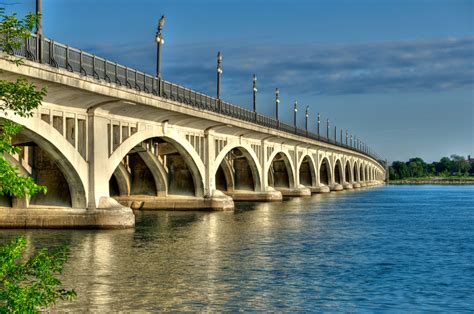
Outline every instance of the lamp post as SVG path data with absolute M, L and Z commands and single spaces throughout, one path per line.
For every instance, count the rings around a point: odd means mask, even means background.
M 340 143 L 342 146 L 343 142 L 343 131 L 341 127 L 340 132 Z
M 353 147 L 353 136 L 351 133 L 350 138 L 350 147 Z
M 348 131 L 346 128 L 346 147 L 348 144 Z
M 220 51 L 218 51 L 217 58 L 217 95 L 218 109 L 220 113 L 222 111 L 221 98 L 220 100 L 221 84 L 222 66 L 222 55 Z
M 256 102 L 257 84 L 257 79 L 256 74 L 253 74 L 253 105 L 254 119 L 256 123 L 257 121 L 257 111 Z
M 279 102 L 280 104 L 279 95 L 279 90 L 280 89 L 276 88 L 275 93 L 275 99 L 276 97 L 275 104 L 275 111 L 277 123 L 277 127 L 279 128 Z
M 36 11 L 37 19 L 36 23 L 37 47 L 37 60 L 41 63 L 42 63 L 43 55 L 43 48 L 42 39 L 43 35 L 42 20 L 42 0 L 36 0 Z
M 317 133 L 319 139 L 320 136 L 320 114 L 318 111 L 317 122 Z
M 338 127 L 334 126 L 334 143 L 337 143 L 337 128 Z
M 329 142 L 329 127 L 330 127 L 329 123 L 329 119 L 327 119 L 327 130 L 326 134 L 327 132 L 326 137 Z
M 295 134 L 297 131 L 297 126 L 296 117 L 298 109 L 297 108 L 297 102 L 295 99 L 294 108 L 294 124 Z
M 220 100 L 220 87 L 221 83 L 222 67 L 222 55 L 220 51 L 218 51 L 217 58 L 217 99 Z
M 306 137 L 308 134 L 308 126 L 309 110 L 309 106 L 306 107 L 305 116 L 305 125 Z
M 157 51 L 156 72 L 156 76 L 158 80 L 158 93 L 161 97 L 162 94 L 161 73 L 161 47 L 164 43 L 164 40 L 162 32 L 163 27 L 165 23 L 165 17 L 164 15 L 159 19 L 155 40 L 157 44 Z

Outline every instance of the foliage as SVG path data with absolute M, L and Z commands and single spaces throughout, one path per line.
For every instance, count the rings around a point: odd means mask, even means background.
M 36 25 L 37 17 L 35 14 L 29 13 L 22 19 L 18 19 L 15 13 L 11 15 L 7 15 L 4 8 L 0 7 L 0 50 L 12 56 L 14 50 L 21 48 L 21 40 L 29 37 L 33 28 Z M 10 59 L 17 64 L 21 64 L 21 59 Z
M 428 164 L 420 158 L 411 158 L 408 162 L 394 161 L 389 169 L 390 180 L 402 180 L 412 178 L 420 178 L 437 176 L 447 178 L 458 178 L 467 176 L 474 174 L 474 164 L 470 164 L 463 156 L 455 155 L 451 155 L 451 157 L 442 157 L 439 162 L 435 162 Z
M 13 136 L 21 130 L 20 126 L 1 117 L 7 117 L 9 112 L 22 117 L 31 117 L 33 110 L 37 108 L 46 94 L 46 88 L 38 90 L 35 85 L 24 79 L 19 79 L 14 82 L 4 80 L 0 80 L 0 195 L 9 195 L 19 197 L 30 196 L 40 192 L 46 193 L 46 187 L 36 185 L 32 178 L 27 176 L 22 176 L 18 174 L 18 169 L 9 164 L 5 158 L 5 154 L 13 155 L 20 152 L 19 148 L 14 146 L 12 143 Z M 0 8 L 0 49 L 8 55 L 12 55 L 15 49 L 19 49 L 21 45 L 20 39 L 28 38 L 36 22 L 36 16 L 32 14 L 27 14 L 25 18 L 19 20 L 15 14 L 11 15 L 6 15 L 3 8 Z M 21 65 L 21 59 L 16 58 L 5 58 L 17 65 Z
M 59 289 L 61 282 L 56 276 L 62 272 L 63 266 L 67 259 L 68 250 L 65 246 L 52 253 L 45 249 L 40 249 L 31 257 L 25 258 L 24 254 L 26 247 L 26 241 L 24 237 L 19 237 L 10 243 L 0 248 L 0 313 L 31 313 L 39 311 L 42 308 L 53 305 L 57 299 L 73 299 L 76 295 L 75 290 L 69 290 Z
M 40 249 L 31 257 L 27 259 L 23 256 L 26 246 L 26 239 L 18 238 L 10 244 L 0 248 L 0 313 L 32 313 L 54 304 L 58 299 L 62 300 L 75 297 L 76 293 L 72 290 L 57 289 L 61 282 L 55 275 L 60 274 L 67 259 L 67 248 L 63 247 L 50 254 L 47 249 Z M 18 175 L 18 169 L 9 164 L 5 158 L 5 154 L 13 155 L 21 152 L 20 148 L 13 145 L 13 137 L 21 130 L 21 126 L 5 119 L 10 114 L 28 118 L 32 116 L 33 112 L 41 103 L 43 98 L 46 94 L 46 88 L 38 90 L 36 86 L 24 79 L 19 79 L 14 82 L 0 79 L 0 195 L 9 195 L 19 197 L 27 195 L 33 195 L 39 192 L 46 193 L 46 187 L 36 185 L 31 177 Z M 29 14 L 21 20 L 17 19 L 16 15 L 5 15 L 4 9 L 0 7 L 0 48 L 4 53 L 0 57 L 19 66 L 22 64 L 22 59 L 11 57 L 15 50 L 21 48 L 21 40 L 29 37 L 36 22 L 36 15 Z

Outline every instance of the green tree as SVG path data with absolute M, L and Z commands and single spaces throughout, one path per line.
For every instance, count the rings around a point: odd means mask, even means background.
M 468 173 L 470 169 L 470 165 L 468 161 L 462 156 L 456 155 L 454 153 L 451 157 L 453 164 L 453 166 L 452 171 L 460 175 Z
M 400 161 L 396 161 L 392 163 L 392 165 L 389 170 L 390 179 L 392 180 L 396 180 L 408 178 L 410 176 L 409 174 L 409 170 L 406 164 L 406 163 Z
M 412 177 L 422 177 L 426 175 L 426 169 L 427 167 L 425 162 L 421 158 L 417 157 L 418 158 L 411 158 L 408 162 L 408 166 L 409 176 Z
M 51 254 L 45 249 L 40 249 L 31 257 L 27 259 L 23 255 L 26 245 L 26 239 L 18 238 L 10 244 L 0 248 L 0 313 L 33 313 L 53 304 L 59 299 L 71 298 L 75 296 L 75 292 L 56 288 L 62 283 L 54 276 L 61 273 L 67 257 L 67 248 L 62 248 Z M 5 118 L 9 115 L 17 115 L 23 117 L 31 117 L 33 110 L 39 106 L 46 93 L 45 89 L 38 90 L 35 85 L 24 79 L 19 79 L 13 82 L 5 80 L 0 80 L 0 195 L 9 195 L 19 197 L 30 196 L 40 192 L 46 193 L 46 187 L 38 186 L 31 177 L 18 175 L 18 170 L 5 160 L 5 154 L 13 155 L 20 152 L 20 148 L 14 146 L 13 140 L 16 133 L 20 131 L 22 127 Z M 30 13 L 22 20 L 17 19 L 16 15 L 6 15 L 4 9 L 0 7 L 0 50 L 4 52 L 0 54 L 0 58 L 21 66 L 22 60 L 13 56 L 15 49 L 19 49 L 22 41 L 30 35 L 36 21 L 36 17 Z
M 0 313 L 35 313 L 52 305 L 58 300 L 71 299 L 76 296 L 75 290 L 69 290 L 59 289 L 61 282 L 56 276 L 62 272 L 63 266 L 67 259 L 67 255 L 68 251 L 66 247 L 62 247 L 52 253 L 45 249 L 41 249 L 36 251 L 32 257 L 25 258 L 24 254 L 26 247 L 26 240 L 22 237 L 20 237 L 10 243 L 0 248 Z
M 4 156 L 6 154 L 13 155 L 20 152 L 20 149 L 12 144 L 13 136 L 21 130 L 22 127 L 4 118 L 9 114 L 18 115 L 22 117 L 32 117 L 32 111 L 40 105 L 43 98 L 46 93 L 46 89 L 38 90 L 35 85 L 24 79 L 19 79 L 14 82 L 4 80 L 0 80 L 0 195 L 7 195 L 21 197 L 28 195 L 33 195 L 39 192 L 46 193 L 46 187 L 36 185 L 34 181 L 31 177 L 19 175 L 17 169 L 7 162 Z M 22 20 L 17 19 L 16 15 L 6 15 L 4 9 L 0 7 L 0 48 L 3 52 L 1 58 L 14 63 L 19 67 L 22 63 L 22 59 L 13 57 L 14 50 L 21 48 L 21 40 L 29 37 L 35 24 L 36 18 L 34 14 L 29 14 Z
M 444 157 L 440 159 L 439 163 L 437 163 L 436 168 L 436 170 L 438 174 L 445 173 L 450 173 L 453 166 L 451 159 L 447 157 Z

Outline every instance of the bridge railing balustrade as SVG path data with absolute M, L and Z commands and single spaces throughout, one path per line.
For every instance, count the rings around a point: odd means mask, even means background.
M 57 68 L 61 68 L 87 76 L 147 93 L 150 93 L 194 107 L 214 112 L 267 127 L 329 143 L 365 154 L 377 160 L 379 159 L 376 154 L 367 152 L 349 145 L 300 129 L 269 117 L 209 96 L 165 80 L 161 80 L 161 86 L 158 78 L 116 63 L 72 47 L 43 38 L 42 42 L 43 48 L 42 62 Z M 36 35 L 32 34 L 28 39 L 22 41 L 22 46 L 15 50 L 14 54 L 38 62 L 37 48 L 38 40 Z

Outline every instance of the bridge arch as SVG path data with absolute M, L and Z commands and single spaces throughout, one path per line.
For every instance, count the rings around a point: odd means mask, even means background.
M 114 172 L 109 182 L 109 196 L 126 196 L 130 195 L 131 183 L 130 174 L 122 162 L 121 162 Z
M 325 185 L 327 186 L 331 185 L 332 179 L 332 173 L 331 168 L 328 157 L 323 157 L 321 160 L 319 167 L 319 177 L 318 175 L 319 180 L 319 184 Z
M 268 186 L 287 188 L 293 188 L 296 186 L 295 179 L 295 168 L 291 159 L 287 152 L 280 150 L 276 150 L 269 156 L 267 166 L 265 170 L 268 175 Z
M 227 144 L 218 155 L 215 160 L 213 174 L 216 179 L 216 188 L 217 186 L 218 175 L 221 169 L 222 170 L 221 179 L 219 180 L 222 184 L 224 178 L 225 180 L 227 190 L 245 190 L 260 191 L 262 190 L 261 181 L 261 169 L 259 166 L 258 158 L 252 148 L 248 145 L 242 144 L 243 145 Z M 232 163 L 226 158 L 229 154 L 233 155 Z M 251 176 L 248 176 L 249 172 Z
M 204 165 L 200 157 L 193 147 L 185 138 L 180 136 L 176 131 L 171 128 L 168 129 L 166 133 L 163 132 L 163 128 L 154 127 L 152 128 L 136 132 L 121 143 L 110 156 L 107 164 L 107 168 L 105 172 L 106 177 L 110 178 L 119 164 L 130 151 L 139 144 L 151 139 L 156 138 L 172 145 L 183 159 L 191 174 L 194 186 L 194 196 L 204 196 Z M 168 183 L 167 189 L 169 193 L 170 187 Z M 168 174 L 168 182 L 170 178 Z
M 355 181 L 355 183 L 360 181 L 359 176 L 359 169 L 357 161 L 354 161 L 353 165 L 352 169 L 353 167 L 353 172 L 352 177 L 354 183 Z
M 351 183 L 353 180 L 352 176 L 351 165 L 349 160 L 347 160 L 345 164 L 345 182 L 347 183 Z
M 315 168 L 315 163 L 314 158 L 309 154 L 305 154 L 301 159 L 298 166 L 299 176 L 299 184 L 301 184 L 307 186 L 316 186 L 317 184 L 317 176 Z
M 37 145 L 46 155 L 45 157 L 50 159 L 57 167 L 67 184 L 70 196 L 70 206 L 73 208 L 87 208 L 87 196 L 86 192 L 88 188 L 88 167 L 87 163 L 76 149 L 65 139 L 63 135 L 52 126 L 46 122 L 36 117 L 28 118 L 21 117 L 10 113 L 7 117 L 2 118 L 19 124 L 23 127 L 18 136 L 23 136 Z M 35 199 L 48 197 L 43 196 L 37 195 L 33 197 L 33 204 Z M 63 188 L 58 181 L 56 184 L 58 189 Z M 43 184 L 40 179 L 38 184 Z M 49 193 L 53 193 L 52 188 Z M 49 204 L 44 203 L 45 207 Z M 60 194 L 62 192 L 56 191 Z
M 343 184 L 343 170 L 341 162 L 341 160 L 337 158 L 334 164 L 334 183 L 341 184 Z

